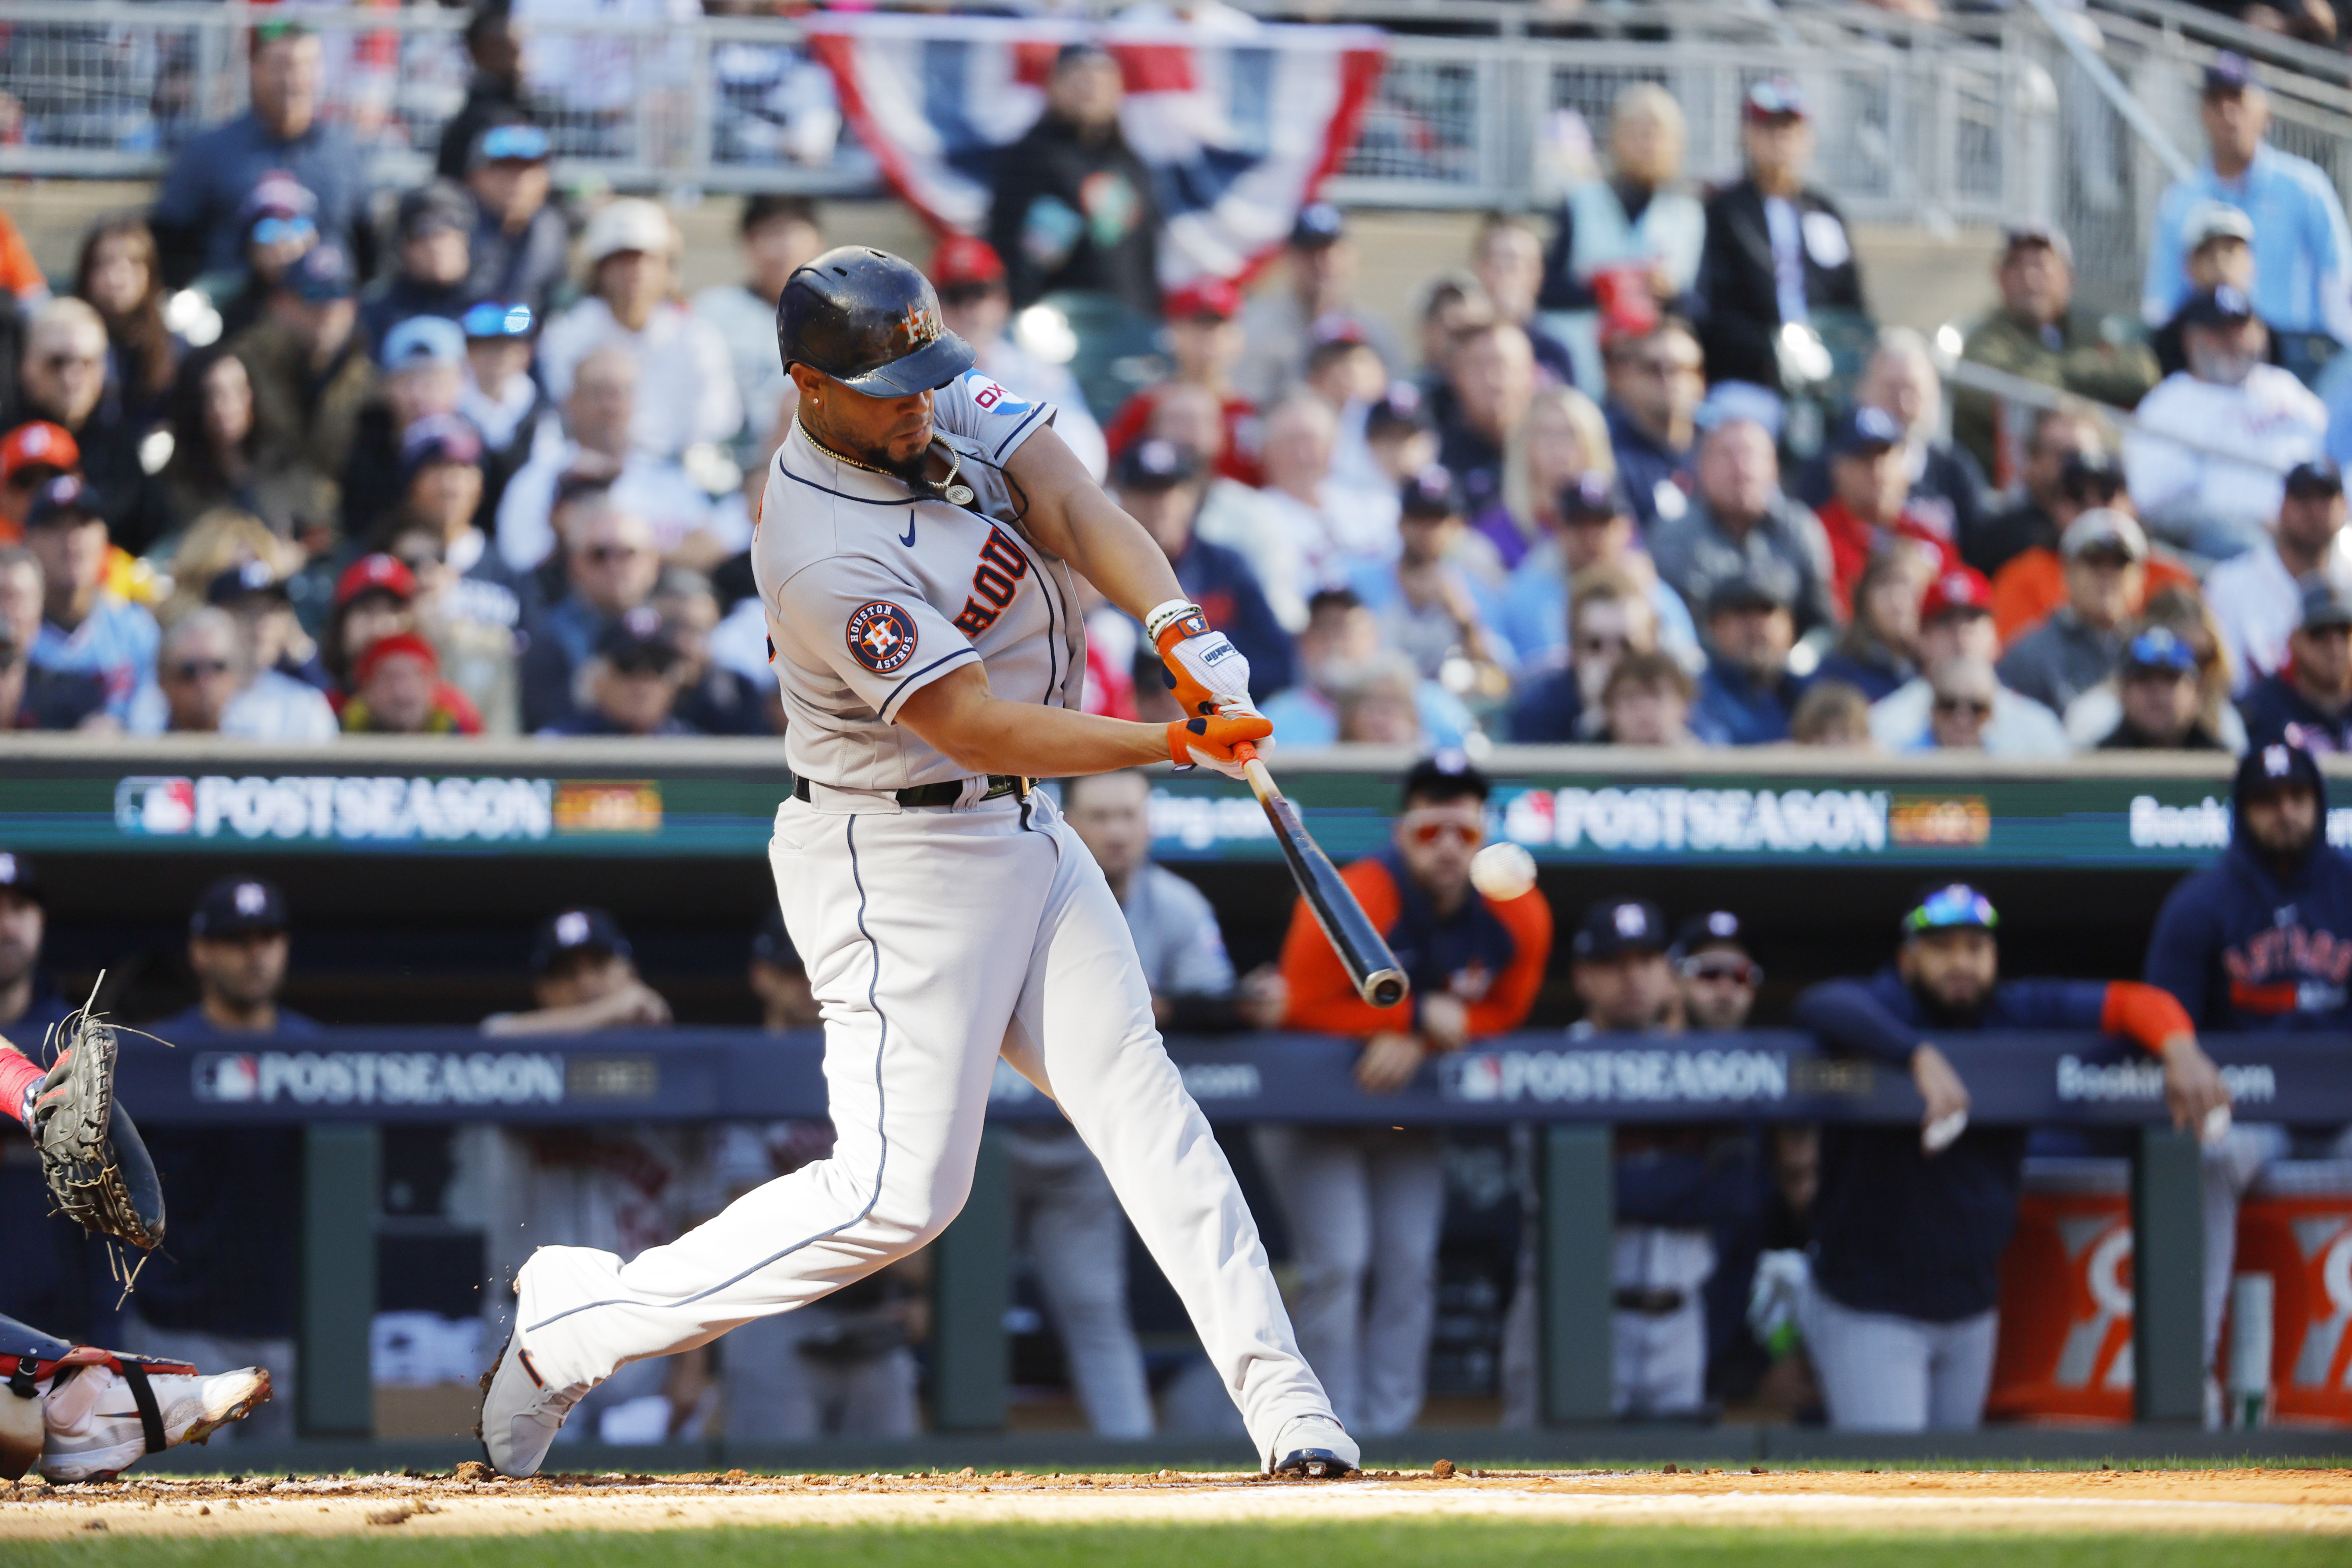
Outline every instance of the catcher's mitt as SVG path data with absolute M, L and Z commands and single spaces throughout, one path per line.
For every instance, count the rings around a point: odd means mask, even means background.
M 165 1227 L 160 1183 L 142 1139 L 113 1095 L 118 1044 L 114 1029 L 85 1005 L 52 1030 L 49 1043 L 57 1057 L 36 1094 L 29 1124 L 55 1209 L 96 1234 L 145 1253 L 161 1244 Z M 116 1272 L 128 1284 L 137 1268 Z

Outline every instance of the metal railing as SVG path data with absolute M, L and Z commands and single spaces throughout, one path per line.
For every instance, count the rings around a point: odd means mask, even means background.
M 1534 36 L 1548 19 L 1534 7 L 1358 0 L 1346 17 L 1457 30 L 1392 33 L 1388 70 L 1332 196 L 1350 204 L 1404 207 L 1526 206 L 1549 199 L 1541 146 L 1570 109 L 1602 145 L 1614 97 L 1634 80 L 1661 81 L 1681 100 L 1692 121 L 1687 172 L 1703 180 L 1738 168 L 1738 100 L 1750 80 L 1778 71 L 1801 79 L 1820 107 L 1822 184 L 1863 221 L 1989 222 L 2033 205 L 2050 109 L 2033 95 L 2028 64 L 1992 42 L 1848 7 L 1784 13 L 1682 5 L 1600 5 L 1554 23 L 1585 37 Z M 792 19 L 710 17 L 688 26 L 596 19 L 533 25 L 533 91 L 553 133 L 560 177 L 640 189 L 785 190 L 842 195 L 880 190 L 877 165 L 839 121 L 828 84 Z M 22 107 L 22 139 L 0 147 L 0 174 L 140 178 L 161 174 L 177 147 L 245 102 L 245 30 L 260 13 L 235 0 L 8 0 L 0 5 L 0 87 Z M 387 184 L 419 180 L 467 88 L 458 10 L 303 10 L 327 44 L 327 114 L 351 127 Z

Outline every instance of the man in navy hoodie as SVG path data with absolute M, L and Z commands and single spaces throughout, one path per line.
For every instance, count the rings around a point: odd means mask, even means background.
M 1921 1128 L 1831 1123 L 1822 1129 L 1814 1226 L 1813 1285 L 1801 1319 L 1833 1426 L 1848 1430 L 1958 1429 L 1977 1426 L 1990 1384 L 1995 1337 L 1999 1261 L 2014 1228 L 2026 1129 L 1966 1127 L 1969 1095 L 1962 1073 L 1981 1032 L 2021 1029 L 2093 1029 L 2127 1037 L 2164 1062 L 2167 1098 L 2177 1125 L 2200 1126 L 2227 1096 L 2181 1005 L 2167 993 L 2141 983 L 1998 979 L 1997 912 L 1981 892 L 1959 883 L 1929 890 L 1903 919 L 1896 964 L 1864 982 L 1824 982 L 1799 996 L 1793 1017 L 1833 1051 L 1865 1057 L 1908 1073 L 1927 1104 Z
M 2296 744 L 2256 744 L 2241 761 L 2234 785 L 2231 843 L 2218 862 L 2179 882 L 2160 909 L 2146 958 L 2144 977 L 2177 998 L 2196 1025 L 2220 1033 L 2352 1030 L 2352 858 L 2326 841 L 2327 798 L 2324 777 L 2312 753 Z M 2208 1153 L 2205 1167 L 2205 1346 L 2210 1365 L 2233 1259 L 2238 1201 L 2263 1165 L 2287 1152 L 2285 1131 L 2277 1126 L 2239 1126 Z

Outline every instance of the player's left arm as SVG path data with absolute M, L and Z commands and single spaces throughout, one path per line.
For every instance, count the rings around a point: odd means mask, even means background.
M 2110 982 L 2104 989 L 2099 1024 L 2104 1032 L 2127 1037 L 2163 1062 L 2168 1102 L 2176 1126 L 2205 1134 L 2209 1118 L 2230 1104 L 2230 1096 L 2215 1064 L 2201 1047 L 2189 1016 L 2176 996 L 2159 987 L 2137 982 Z
M 1516 949 L 1510 963 L 1485 995 L 1467 1006 L 1467 1034 L 1473 1037 L 1504 1034 L 1523 1026 L 1540 989 L 1551 947 L 1553 926 L 1550 908 L 1539 891 L 1531 889 L 1514 900 L 1488 901 L 1490 908 L 1512 936 Z

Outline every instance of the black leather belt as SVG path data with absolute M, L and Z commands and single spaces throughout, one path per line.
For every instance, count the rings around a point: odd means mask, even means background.
M 949 781 L 896 790 L 894 799 L 903 807 L 944 807 L 955 805 L 962 796 L 964 781 Z M 1026 798 L 1031 780 L 1022 775 L 986 775 L 986 787 L 979 798 L 983 801 L 1012 795 Z M 808 779 L 796 778 L 793 791 L 796 798 L 805 803 L 813 799 Z
M 1614 1310 L 1654 1317 L 1669 1315 L 1680 1310 L 1687 1299 L 1686 1293 L 1681 1289 L 1656 1288 L 1619 1288 L 1612 1293 Z

